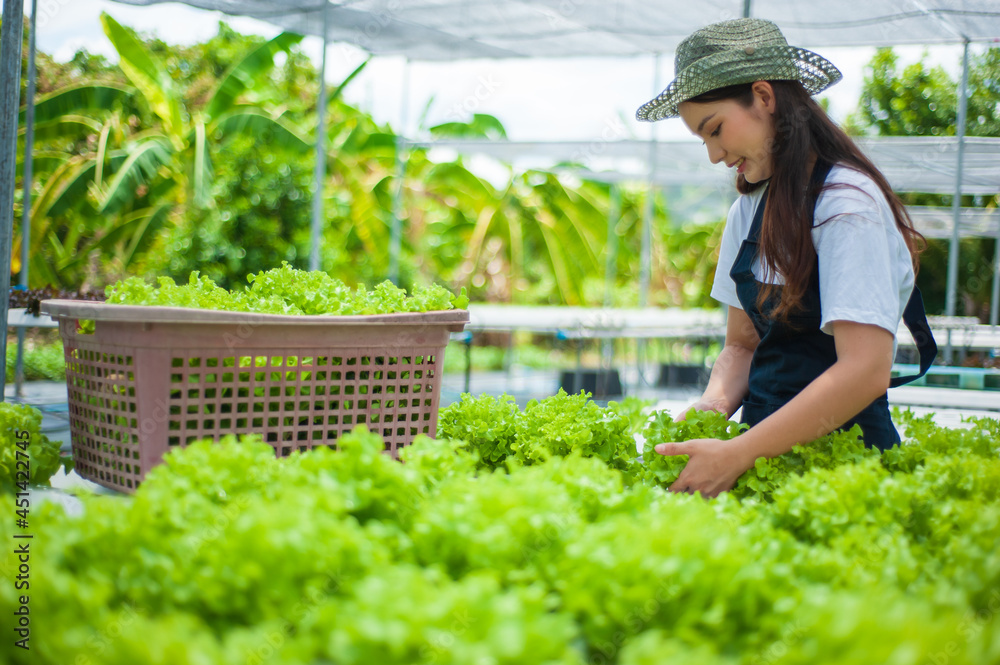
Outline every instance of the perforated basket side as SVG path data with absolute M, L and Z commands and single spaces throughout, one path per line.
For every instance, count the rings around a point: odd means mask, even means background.
M 174 350 L 170 362 L 167 430 L 168 447 L 182 446 L 204 437 L 217 438 L 225 434 L 259 434 L 282 456 L 320 446 L 337 446 L 337 440 L 360 424 L 383 437 L 387 451 L 394 455 L 419 434 L 435 435 L 440 389 L 440 360 L 443 347 L 415 347 L 391 353 L 384 348 L 356 347 L 281 350 L 265 348 L 243 349 L 237 354 L 227 351 L 221 356 L 209 350 L 194 349 Z
M 64 346 L 69 414 L 74 468 L 80 476 L 110 488 L 132 492 L 145 475 L 141 464 L 141 448 L 135 372 L 135 348 L 108 346 L 75 333 L 75 322 L 60 321 Z

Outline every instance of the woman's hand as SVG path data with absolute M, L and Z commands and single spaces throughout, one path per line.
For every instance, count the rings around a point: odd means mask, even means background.
M 691 410 L 700 411 L 714 411 L 730 415 L 728 405 L 724 399 L 708 399 L 703 397 L 682 411 L 674 418 L 674 422 L 680 422 L 686 420 L 687 415 Z
M 694 439 L 684 442 L 674 442 L 662 443 L 655 446 L 655 452 L 665 455 L 689 455 L 689 460 L 678 478 L 669 488 L 672 492 L 700 493 L 705 497 L 716 497 L 719 493 L 732 489 L 740 475 L 753 466 L 754 460 L 748 459 L 744 446 L 740 445 L 738 438 L 729 440 L 709 439 Z
M 748 391 L 748 381 L 750 365 L 759 340 L 755 327 L 747 314 L 741 309 L 730 306 L 728 312 L 725 345 L 713 365 L 709 380 L 701 397 L 693 404 L 675 418 L 676 422 L 683 421 L 688 411 L 692 409 L 699 411 L 717 411 L 731 417 L 740 406 Z

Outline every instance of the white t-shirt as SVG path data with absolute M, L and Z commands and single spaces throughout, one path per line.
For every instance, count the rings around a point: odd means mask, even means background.
M 914 276 L 910 254 L 882 192 L 869 177 L 847 167 L 835 166 L 830 172 L 825 184 L 839 186 L 822 190 L 816 205 L 812 237 L 819 263 L 821 312 L 821 331 L 832 335 L 832 321 L 841 320 L 877 325 L 895 335 L 914 284 Z M 720 302 L 742 309 L 730 271 L 742 243 L 748 235 L 756 207 L 764 191 L 763 186 L 751 194 L 741 196 L 731 207 L 721 241 L 719 260 L 711 296 Z M 758 281 L 764 281 L 764 268 L 759 258 L 751 268 Z M 782 280 L 779 274 L 770 282 L 780 284 Z

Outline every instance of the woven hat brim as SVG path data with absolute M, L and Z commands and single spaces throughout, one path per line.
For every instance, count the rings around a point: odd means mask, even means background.
M 810 94 L 818 94 L 843 78 L 840 70 L 825 58 L 811 51 L 797 47 L 776 45 L 756 48 L 750 56 L 741 50 L 729 50 L 704 57 L 685 68 L 660 95 L 640 107 L 635 114 L 638 121 L 654 121 L 679 116 L 678 104 L 720 87 L 754 82 L 760 80 L 799 80 Z

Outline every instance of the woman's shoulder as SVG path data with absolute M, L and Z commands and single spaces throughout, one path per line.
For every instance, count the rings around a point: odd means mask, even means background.
M 742 194 L 738 196 L 731 206 L 727 216 L 724 237 L 736 240 L 741 240 L 747 237 L 753 221 L 754 215 L 766 186 L 758 188 L 749 194 Z
M 839 164 L 833 166 L 826 180 L 824 188 L 820 194 L 816 204 L 816 214 L 817 220 L 847 213 L 861 213 L 865 211 L 878 211 L 879 215 L 887 212 L 891 218 L 891 210 L 885 195 L 871 176 L 850 166 Z
M 731 223 L 737 220 L 746 220 L 748 225 L 753 216 L 767 186 L 768 185 L 764 185 L 747 194 L 743 194 L 739 195 L 732 205 L 730 209 L 728 218 Z
M 824 189 L 821 194 L 821 199 L 825 197 L 835 200 L 843 199 L 856 200 L 860 198 L 875 199 L 877 203 L 882 204 L 886 203 L 884 194 L 877 183 L 870 175 L 850 166 L 842 164 L 836 164 L 831 169 L 826 181 Z

